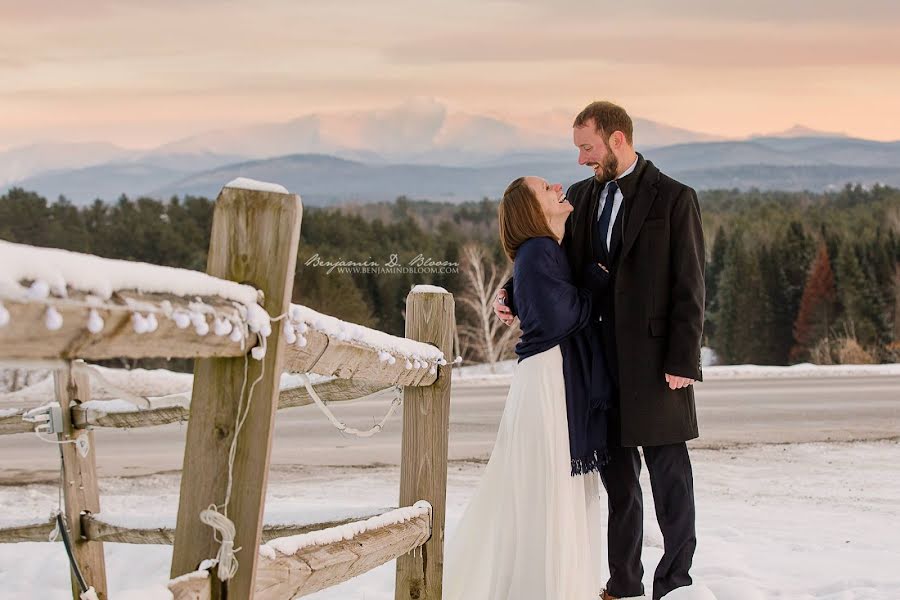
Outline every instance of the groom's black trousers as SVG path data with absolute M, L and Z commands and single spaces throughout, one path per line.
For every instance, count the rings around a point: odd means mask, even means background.
M 696 545 L 695 512 L 692 471 L 686 443 L 643 447 L 644 457 L 649 472 L 657 519 L 664 539 L 664 554 L 656 569 L 653 587 L 653 599 L 657 600 L 675 588 L 691 585 L 690 569 Z M 601 470 L 601 477 L 608 496 L 609 512 L 608 537 L 608 558 L 611 575 L 606 590 L 616 598 L 643 595 L 641 552 L 643 537 L 643 501 L 639 478 L 641 467 L 641 459 L 637 448 L 619 446 L 611 439 L 609 463 Z

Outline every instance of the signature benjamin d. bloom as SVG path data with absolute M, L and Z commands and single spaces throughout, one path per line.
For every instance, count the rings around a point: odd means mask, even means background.
M 405 264 L 400 261 L 398 253 L 389 254 L 389 260 L 381 262 L 373 260 L 371 256 L 362 261 L 346 260 L 340 258 L 333 260 L 325 260 L 317 253 L 306 260 L 305 265 L 315 267 L 324 267 L 328 269 L 326 273 L 330 274 L 336 269 L 340 272 L 369 272 L 373 273 L 386 272 L 456 272 L 459 266 L 458 262 L 435 260 L 420 253 Z

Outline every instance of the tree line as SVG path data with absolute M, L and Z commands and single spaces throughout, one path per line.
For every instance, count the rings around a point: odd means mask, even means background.
M 900 362 L 900 190 L 879 186 L 869 189 L 851 185 L 841 190 L 822 194 L 726 190 L 700 193 L 707 247 L 705 344 L 713 349 L 722 363 L 788 364 L 804 362 Z M 323 208 L 305 207 L 293 300 L 334 316 L 403 336 L 405 296 L 413 284 L 428 283 L 445 287 L 457 297 L 458 347 L 465 359 L 478 362 L 510 357 L 516 336 L 491 324 L 486 308 L 510 267 L 498 243 L 496 200 L 457 204 L 416 201 L 401 196 L 396 202 Z M 209 198 L 188 196 L 166 200 L 121 197 L 115 202 L 76 206 L 62 197 L 51 203 L 35 193 L 15 188 L 0 196 L 0 239 L 204 271 L 214 204 Z M 372 267 L 391 264 L 401 267 L 387 271 Z M 370 265 L 350 269 L 333 265 Z

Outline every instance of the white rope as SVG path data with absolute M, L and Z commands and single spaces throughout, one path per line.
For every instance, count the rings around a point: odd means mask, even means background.
M 230 580 L 238 571 L 239 563 L 234 554 L 241 548 L 234 549 L 234 540 L 236 531 L 234 523 L 224 515 L 220 513 L 215 505 L 210 505 L 210 507 L 200 513 L 200 521 L 213 528 L 215 532 L 215 540 L 221 544 L 216 556 L 218 578 L 222 581 Z
M 239 567 L 239 563 L 234 554 L 242 548 L 234 548 L 235 525 L 228 517 L 228 511 L 233 485 L 233 471 L 239 435 L 248 416 L 255 386 L 261 381 L 265 373 L 265 361 L 262 361 L 259 376 L 253 381 L 248 392 L 245 407 L 244 396 L 248 379 L 249 359 L 245 353 L 243 375 L 237 410 L 236 420 L 234 433 L 228 456 L 228 469 L 225 499 L 220 511 L 218 506 L 212 505 L 200 513 L 200 521 L 214 529 L 216 540 L 220 545 L 216 558 L 218 564 L 217 575 L 220 581 L 227 581 L 234 577 Z M 259 335 L 263 356 L 267 346 L 267 337 Z M 284 315 L 272 320 L 280 320 Z
M 363 431 L 350 427 L 338 420 L 322 399 L 319 396 L 313 387 L 307 373 L 301 373 L 300 380 L 304 385 L 307 391 L 319 408 L 332 424 L 332 425 L 343 433 L 347 433 L 362 438 L 370 437 L 383 430 L 384 426 L 387 421 L 393 414 L 396 409 L 402 402 L 402 395 L 400 385 L 396 389 L 397 393 L 389 408 L 388 412 L 380 422 L 367 431 Z

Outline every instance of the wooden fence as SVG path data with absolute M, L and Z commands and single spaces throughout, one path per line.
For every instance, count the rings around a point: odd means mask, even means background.
M 176 598 L 285 599 L 305 595 L 351 578 L 397 558 L 396 600 L 441 598 L 451 367 L 442 357 L 451 357 L 455 326 L 453 295 L 428 285 L 415 288 L 407 298 L 405 339 L 358 329 L 367 335 L 348 336 L 316 323 L 303 322 L 304 312 L 290 305 L 303 209 L 299 196 L 263 189 L 224 188 L 217 198 L 206 273 L 219 279 L 251 285 L 259 291 L 260 305 L 273 319 L 271 325 L 247 336 L 199 335 L 198 328 L 209 329 L 205 316 L 194 328 L 162 315 L 149 327 L 138 327 L 132 314 L 148 307 L 165 306 L 165 315 L 188 314 L 198 301 L 228 323 L 249 321 L 246 308 L 224 297 L 120 289 L 102 302 L 71 285 L 62 296 L 11 294 L 0 285 L 0 364 L 42 364 L 53 369 L 55 397 L 61 406 L 62 428 L 57 434 L 63 459 L 64 512 L 78 566 L 101 600 L 107 597 L 103 542 L 174 544 L 169 586 Z M 324 401 L 348 401 L 394 386 L 403 386 L 403 431 L 399 510 L 373 509 L 358 519 L 266 528 L 262 520 L 276 410 L 313 403 L 307 388 L 279 389 L 282 372 L 321 374 L 334 377 L 312 387 Z M 103 520 L 96 472 L 94 428 L 153 426 L 188 420 L 176 529 L 126 528 Z M 90 405 L 90 369 L 78 359 L 142 358 L 159 356 L 196 358 L 190 403 L 123 413 L 107 413 Z M 208 561 L 216 557 L 221 545 L 200 514 L 213 505 L 225 510 L 234 528 L 233 545 L 240 565 L 233 577 L 222 582 Z M 0 530 L 0 542 L 45 541 L 54 525 L 50 520 Z M 32 433 L 39 424 L 25 419 L 25 410 L 0 412 L 0 434 Z M 101 329 L 85 326 L 89 309 L 104 319 Z M 338 542 L 322 543 L 322 529 L 336 528 Z M 81 592 L 73 574 L 73 599 Z

